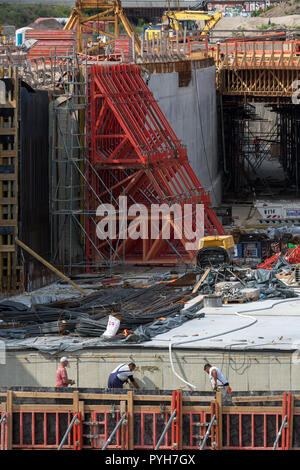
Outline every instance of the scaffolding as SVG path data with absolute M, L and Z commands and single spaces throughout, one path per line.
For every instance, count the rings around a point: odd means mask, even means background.
M 64 68 L 59 74 L 63 79 L 60 90 L 53 88 L 52 151 L 51 179 L 52 261 L 70 274 L 80 269 L 91 272 L 118 264 L 131 263 L 155 264 L 160 263 L 193 262 L 194 251 L 187 251 L 186 247 L 196 231 L 199 239 L 202 235 L 203 227 L 197 227 L 195 216 L 198 204 L 204 205 L 204 232 L 211 235 L 226 233 L 211 207 L 209 195 L 204 190 L 189 164 L 185 148 L 179 141 L 143 79 L 139 66 L 131 64 L 113 64 L 93 65 L 86 59 L 81 58 L 74 52 L 64 57 L 54 57 L 54 69 Z M 120 225 L 124 210 L 119 201 L 121 196 L 127 197 L 129 207 L 134 204 L 143 204 L 150 210 L 151 204 L 178 204 L 182 210 L 185 204 L 190 204 L 193 227 L 186 230 L 182 237 L 176 236 L 173 218 L 169 239 L 161 237 L 165 222 L 157 219 L 158 238 L 132 239 L 129 233 L 129 225 L 132 219 L 128 218 L 126 228 Z M 98 206 L 108 204 L 116 210 L 117 226 L 115 237 L 102 239 L 97 231 L 100 219 L 97 213 Z M 150 218 L 145 222 L 150 227 Z M 186 234 L 194 228 L 194 232 Z
M 93 263 L 87 266 L 85 252 L 85 240 L 89 235 L 86 230 L 86 218 L 88 214 L 85 201 L 86 189 L 89 183 L 86 177 L 86 173 L 89 162 L 87 158 L 85 127 L 85 115 L 87 103 L 87 57 L 79 57 L 73 49 L 65 56 L 53 56 L 54 69 L 60 70 L 60 76 L 64 78 L 61 83 L 61 87 L 57 88 L 57 83 L 53 82 L 53 103 L 52 110 L 53 114 L 51 138 L 51 201 L 50 205 L 51 223 L 51 245 L 52 261 L 71 274 L 75 271 L 96 268 Z
M 268 106 L 275 115 L 269 120 L 260 116 L 254 105 L 248 102 L 244 103 L 238 100 L 224 97 L 220 97 L 222 104 L 222 116 L 223 120 L 220 124 L 223 136 L 223 146 L 219 151 L 223 153 L 224 171 L 226 179 L 225 187 L 228 194 L 239 194 L 239 196 L 255 199 L 258 194 L 275 195 L 285 188 L 287 175 L 290 174 L 290 183 L 295 184 L 296 174 L 295 168 L 297 157 L 297 134 L 290 131 L 292 121 L 296 127 L 296 120 L 292 118 L 291 107 L 283 104 L 276 106 Z M 274 169 L 271 175 L 272 164 L 277 161 L 282 170 Z M 294 135 L 293 143 L 289 142 Z

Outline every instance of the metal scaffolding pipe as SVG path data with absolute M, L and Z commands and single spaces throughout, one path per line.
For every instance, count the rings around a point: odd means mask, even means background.
M 203 450 L 205 444 L 208 438 L 211 431 L 212 425 L 213 427 L 214 422 L 216 419 L 215 415 L 214 414 L 208 428 L 203 440 L 203 441 L 200 447 L 200 450 Z
M 176 409 L 175 409 L 170 417 L 168 422 L 163 431 L 163 432 L 160 437 L 158 442 L 157 443 L 155 447 L 155 450 L 158 450 L 162 441 L 166 434 L 170 426 L 176 415 L 177 411 Z
M 61 442 L 58 447 L 57 450 L 61 450 L 62 447 L 73 426 L 77 418 L 78 414 L 76 413 L 73 418 L 64 435 Z
M 279 431 L 276 437 L 272 450 L 276 450 L 277 445 L 282 433 L 284 427 L 287 421 L 287 416 L 286 414 L 282 423 Z
M 121 418 L 119 422 L 117 424 L 109 437 L 105 443 L 101 450 L 105 450 L 106 448 L 110 443 L 115 434 L 119 428 L 122 424 L 126 417 L 126 414 L 124 414 Z

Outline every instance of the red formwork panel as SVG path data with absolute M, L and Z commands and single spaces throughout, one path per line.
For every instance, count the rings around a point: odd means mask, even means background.
M 240 450 L 271 450 L 281 425 L 282 419 L 281 413 L 274 413 L 270 412 L 262 413 L 259 412 L 243 413 L 237 411 L 236 413 L 229 413 L 223 416 L 223 449 Z M 279 439 L 278 448 L 282 450 L 282 439 Z
M 13 448 L 28 449 L 57 449 L 65 433 L 73 418 L 73 413 L 69 412 L 50 411 L 22 411 L 13 413 L 13 425 L 14 429 L 13 442 Z M 73 449 L 73 433 L 70 433 L 65 441 L 64 448 Z
M 74 31 L 46 30 L 28 30 L 25 34 L 26 40 L 34 40 L 36 41 L 30 48 L 27 58 L 30 59 L 44 58 L 45 59 L 49 58 L 54 55 L 61 56 L 67 55 L 68 50 L 71 54 L 74 47 L 76 50 L 76 34 Z
M 121 258 L 126 262 L 149 264 L 164 263 L 174 264 L 180 260 L 190 262 L 195 260 L 196 250 L 187 250 L 187 242 L 191 239 L 189 231 L 195 233 L 197 240 L 204 235 L 217 235 L 226 234 L 223 227 L 212 208 L 209 194 L 205 191 L 189 163 L 186 149 L 179 140 L 142 77 L 140 68 L 133 64 L 120 64 L 116 65 L 90 66 L 88 72 L 87 138 L 88 160 L 86 171 L 86 178 L 89 183 L 86 194 L 86 204 L 88 215 L 86 219 L 86 250 L 88 263 L 116 260 Z M 178 205 L 182 210 L 190 203 L 192 216 L 190 226 L 179 239 L 173 231 L 168 240 L 162 239 L 133 240 L 129 237 L 124 240 L 117 231 L 115 240 L 99 240 L 96 234 L 97 219 L 96 210 L 100 204 L 113 204 L 119 218 L 119 196 L 126 196 L 128 209 L 133 204 L 143 204 L 149 212 L 154 204 Z M 198 227 L 196 223 L 196 208 L 199 204 L 204 206 L 204 227 Z M 160 238 L 162 231 L 162 221 L 160 221 Z

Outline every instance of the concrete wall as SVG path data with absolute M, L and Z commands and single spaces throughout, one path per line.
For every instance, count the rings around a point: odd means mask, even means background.
M 221 174 L 218 167 L 217 142 L 217 117 L 215 75 L 215 66 L 192 70 L 192 79 L 187 87 L 178 87 L 178 73 L 152 73 L 148 85 L 178 137 L 187 148 L 187 152 L 191 165 L 204 188 L 210 192 L 213 204 L 221 203 Z
M 293 364 L 291 353 L 261 352 L 225 352 L 193 350 L 173 350 L 174 370 L 188 382 L 196 386 L 196 390 L 205 391 L 211 391 L 207 374 L 203 370 L 204 363 L 208 362 L 221 368 L 235 392 L 300 390 L 300 364 Z M 143 389 L 162 389 L 169 390 L 180 388 L 187 390 L 193 390 L 181 381 L 172 373 L 169 357 L 168 350 L 162 349 L 111 349 L 106 348 L 96 350 L 80 351 L 69 354 L 64 352 L 59 356 L 66 355 L 70 358 L 69 378 L 76 380 L 76 387 L 95 387 L 106 388 L 109 374 L 117 365 L 124 362 L 135 361 L 137 369 L 134 375 Z M 59 364 L 59 358 L 35 352 L 23 352 L 19 351 L 6 353 L 6 364 L 0 364 L 0 386 L 55 386 L 55 380 L 56 370 Z

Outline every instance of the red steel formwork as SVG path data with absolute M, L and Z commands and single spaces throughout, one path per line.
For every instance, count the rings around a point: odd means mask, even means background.
M 87 208 L 86 229 L 88 234 L 86 238 L 87 264 L 97 261 L 123 261 L 135 263 L 174 263 L 180 260 L 190 262 L 194 260 L 196 250 L 187 249 L 187 243 L 193 239 L 192 231 L 199 240 L 204 234 L 212 235 L 224 234 L 225 230 L 212 209 L 209 195 L 202 186 L 189 163 L 186 149 L 180 142 L 143 79 L 139 67 L 133 64 L 120 64 L 105 66 L 89 66 L 88 104 L 87 115 L 87 137 L 88 159 L 86 173 L 88 184 L 86 199 Z M 149 215 L 154 204 L 165 204 L 169 207 L 175 204 L 179 211 L 167 221 L 159 217 L 154 223 L 159 234 L 156 238 L 134 239 L 127 235 L 127 229 L 135 216 L 127 217 L 125 231 L 121 229 L 122 209 L 120 205 L 120 196 L 127 196 L 127 214 L 133 204 L 143 204 Z M 111 204 L 116 213 L 116 235 L 114 240 L 99 239 L 96 234 L 96 226 L 101 219 L 96 216 L 96 209 L 101 204 Z M 177 216 L 184 213 L 188 204 L 191 217 L 180 234 L 174 221 Z M 204 213 L 202 226 L 196 218 L 197 205 L 204 205 Z M 149 235 L 151 227 L 150 217 L 144 216 L 141 223 Z M 169 220 L 170 234 L 167 240 L 162 237 L 163 229 Z
M 76 33 L 72 31 L 48 30 L 28 30 L 25 34 L 26 40 L 34 40 L 36 41 L 30 48 L 27 58 L 30 59 L 36 59 L 41 58 L 48 59 L 55 54 L 55 55 L 59 56 L 63 56 L 67 55 L 68 51 L 72 53 L 73 48 L 76 49 Z
M 56 449 L 61 445 L 65 449 L 77 450 L 106 448 L 112 450 L 154 449 L 160 440 L 159 450 L 197 450 L 201 447 L 213 450 L 287 450 L 300 448 L 300 412 L 296 404 L 300 399 L 300 395 L 293 395 L 289 392 L 274 396 L 246 396 L 236 397 L 237 402 L 235 406 L 222 404 L 221 397 L 199 404 L 198 399 L 203 400 L 203 396 L 184 397 L 181 390 L 172 391 L 172 396 L 148 395 L 140 395 L 134 396 L 132 390 L 123 395 L 111 395 L 82 393 L 79 398 L 78 392 L 62 394 L 56 392 L 61 403 L 63 394 L 70 401 L 75 393 L 80 400 L 81 412 L 74 412 L 74 403 L 54 405 L 48 399 L 56 394 L 44 392 L 33 392 L 40 397 L 44 396 L 48 403 L 41 404 L 11 403 L 11 412 L 0 412 L 0 450 L 11 449 Z M 22 394 L 28 399 L 30 392 L 17 392 L 19 400 Z M 170 418 L 175 410 L 177 414 L 170 425 Z M 85 403 L 82 399 L 98 403 Z M 240 405 L 244 400 L 247 406 Z M 66 436 L 67 429 L 71 430 Z

